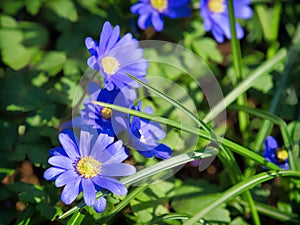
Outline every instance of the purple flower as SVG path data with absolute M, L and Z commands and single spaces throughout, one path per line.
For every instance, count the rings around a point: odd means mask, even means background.
M 105 134 L 93 136 L 89 132 L 81 131 L 79 141 L 73 132 L 69 130 L 64 130 L 58 135 L 61 146 L 55 149 L 48 161 L 52 166 L 44 172 L 44 178 L 47 180 L 55 180 L 56 187 L 60 187 L 64 186 L 61 196 L 61 200 L 66 204 L 72 203 L 77 197 L 82 190 L 83 192 L 83 197 L 86 205 L 93 206 L 97 212 L 103 211 L 106 205 L 106 199 L 103 197 L 96 200 L 96 192 L 105 189 L 110 191 L 117 195 L 125 195 L 127 192 L 125 185 L 113 177 L 127 176 L 135 173 L 136 171 L 134 167 L 128 164 L 122 163 L 128 156 L 125 151 L 121 141 L 113 143 L 114 139 Z
M 164 20 L 163 16 L 165 16 L 173 19 L 181 17 L 187 17 L 191 14 L 191 10 L 188 6 L 190 0 L 139 0 L 139 2 L 131 7 L 131 12 L 139 15 L 138 21 L 138 25 L 141 29 L 145 29 L 152 25 L 156 31 L 162 31 L 164 26 Z
M 135 148 L 139 153 L 148 158 L 155 157 L 163 159 L 168 159 L 171 155 L 172 151 L 167 145 L 157 142 L 165 138 L 166 134 L 165 132 L 158 123 L 154 122 L 138 117 L 133 117 L 131 121 L 129 117 L 126 119 L 120 117 L 115 119 L 120 126 L 118 131 L 116 131 L 117 137 L 121 139 L 127 147 Z M 153 111 L 151 107 L 146 107 L 144 111 L 146 113 L 153 114 Z M 138 106 L 134 106 L 133 109 L 136 110 L 141 111 L 141 101 Z
M 230 22 L 229 23 L 228 5 L 227 0 L 200 0 L 200 15 L 203 19 L 204 23 L 204 29 L 207 31 L 211 31 L 216 41 L 220 42 L 224 42 L 224 35 L 229 39 L 231 39 Z M 233 0 L 235 17 L 242 19 L 248 19 L 252 17 L 252 10 L 249 6 L 252 0 Z M 244 36 L 244 32 L 240 24 L 236 23 L 236 28 L 237 38 L 240 39 Z
M 288 153 L 286 150 L 282 149 L 279 148 L 278 145 L 277 141 L 271 136 L 268 136 L 264 144 L 264 146 L 263 157 L 268 161 L 273 163 L 277 165 L 282 169 L 285 170 L 289 170 L 288 157 Z
M 126 87 L 123 88 L 122 91 L 118 88 L 115 87 L 114 89 L 110 91 L 105 88 L 102 90 L 96 82 L 89 82 L 88 87 L 90 98 L 86 99 L 84 104 L 84 108 L 81 112 L 81 124 L 90 126 L 93 128 L 98 130 L 98 133 L 105 133 L 111 136 L 115 136 L 113 125 L 113 111 L 109 108 L 98 105 L 92 101 L 98 101 L 117 105 L 125 107 L 131 106 L 136 98 L 136 93 L 133 89 Z M 119 115 L 123 114 L 117 111 L 114 111 L 114 115 Z
M 146 81 L 145 77 L 148 66 L 148 62 L 143 57 L 143 49 L 138 47 L 138 41 L 132 37 L 130 33 L 125 34 L 121 39 L 120 36 L 120 27 L 116 25 L 113 29 L 109 22 L 105 22 L 101 33 L 99 43 L 90 37 L 85 38 L 85 44 L 91 55 L 87 61 L 87 64 L 93 69 L 100 72 L 104 78 L 105 88 L 110 91 L 116 86 L 121 89 L 125 86 L 138 87 L 141 86 L 125 73 L 129 73 L 141 80 Z

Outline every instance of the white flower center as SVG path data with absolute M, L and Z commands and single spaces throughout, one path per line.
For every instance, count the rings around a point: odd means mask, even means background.
M 168 1 L 166 0 L 150 0 L 150 3 L 152 7 L 160 12 L 164 11 L 167 7 L 168 5 Z
M 82 158 L 77 162 L 77 163 L 76 167 L 78 172 L 85 178 L 90 178 L 94 177 L 100 173 L 101 173 L 102 163 L 96 160 L 91 156 L 87 156 Z
M 144 136 L 145 135 L 141 135 L 140 140 L 142 143 L 146 144 L 146 140 Z
M 214 13 L 220 13 L 224 12 L 226 7 L 224 3 L 224 0 L 209 0 L 208 5 L 209 10 Z
M 108 57 L 104 57 L 101 61 L 102 66 L 105 73 L 109 75 L 111 75 L 115 74 L 117 70 L 118 70 L 120 65 L 116 58 L 109 56 Z

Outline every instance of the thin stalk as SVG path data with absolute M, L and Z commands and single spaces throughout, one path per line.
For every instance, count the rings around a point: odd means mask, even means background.
M 239 39 L 237 39 L 236 30 L 236 22 L 234 12 L 234 7 L 233 0 L 228 0 L 228 10 L 230 22 L 231 38 L 232 53 L 233 57 L 233 62 L 234 70 L 237 82 L 239 82 L 244 79 L 242 68 L 242 56 Z M 244 112 L 238 112 L 239 124 L 240 130 L 243 136 L 243 140 L 247 140 L 247 136 L 248 132 L 244 132 L 246 131 L 248 126 L 249 126 L 249 116 Z M 247 105 L 247 99 L 246 92 L 245 90 L 237 99 L 237 104 L 240 105 Z
M 182 131 L 183 131 L 198 135 L 199 137 L 212 142 L 220 146 L 221 144 L 226 147 L 239 154 L 245 157 L 255 161 L 260 164 L 263 165 L 269 169 L 277 170 L 281 169 L 276 165 L 267 161 L 260 155 L 240 145 L 225 138 L 222 139 L 222 142 L 216 139 L 213 139 L 207 131 L 202 130 L 198 128 L 190 127 L 176 121 L 162 117 L 159 117 L 135 110 L 130 109 L 112 104 L 101 102 L 94 101 L 94 103 L 105 107 L 135 116 L 136 116 L 150 120 L 173 127 Z

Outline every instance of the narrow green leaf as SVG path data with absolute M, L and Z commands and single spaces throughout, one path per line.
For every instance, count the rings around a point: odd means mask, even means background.
M 76 211 L 68 221 L 67 225 L 80 225 L 85 217 L 85 215 L 80 212 L 80 210 L 79 210 L 77 211 Z
M 269 172 L 264 172 L 247 179 L 243 181 L 238 184 L 231 187 L 231 188 L 224 192 L 222 196 L 208 205 L 190 219 L 183 224 L 186 225 L 193 225 L 207 213 L 211 210 L 217 207 L 221 204 L 225 203 L 229 200 L 252 188 L 253 187 L 266 181 L 278 177 L 286 177 L 284 176 L 293 177 L 300 177 L 300 172 L 298 171 L 267 171 Z
M 212 132 L 210 128 L 204 122 L 199 119 L 197 115 L 196 115 L 176 100 L 171 98 L 167 95 L 160 91 L 156 89 L 144 82 L 138 79 L 134 76 L 128 73 L 127 74 L 128 76 L 133 79 L 137 82 L 141 84 L 145 87 L 172 104 L 174 106 L 186 113 L 192 119 L 205 130 L 211 132 Z
M 256 208 L 261 214 L 269 217 L 283 222 L 287 221 L 291 221 L 297 218 L 299 218 L 299 215 L 294 213 L 289 213 L 280 211 L 279 209 L 262 203 L 256 202 L 255 205 Z M 248 202 L 242 200 L 238 200 L 239 203 L 245 206 L 249 206 Z
M 147 119 L 176 128 L 183 131 L 198 135 L 201 138 L 212 141 L 218 145 L 223 145 L 229 148 L 233 151 L 247 158 L 251 159 L 260 164 L 265 166 L 270 169 L 278 170 L 279 168 L 278 166 L 270 162 L 266 161 L 263 157 L 256 153 L 236 143 L 224 138 L 220 140 L 212 138 L 209 133 L 203 130 L 196 128 L 192 127 L 188 127 L 183 124 L 176 121 L 165 118 L 152 115 L 138 111 L 119 106 L 112 104 L 101 102 L 94 101 L 94 103 L 99 105 L 113 109 L 118 111 L 136 116 Z
M 285 59 L 286 55 L 286 51 L 285 49 L 281 49 L 275 56 L 270 59 L 265 61 L 263 64 L 256 69 L 251 72 L 241 83 L 234 88 L 234 90 L 229 93 L 224 99 L 224 100 L 215 105 L 203 120 L 204 122 L 208 122 L 215 118 L 216 116 L 232 103 L 243 93 L 253 86 L 255 80 L 259 77 L 266 73 L 271 71 L 273 67 L 277 66 L 277 65 Z

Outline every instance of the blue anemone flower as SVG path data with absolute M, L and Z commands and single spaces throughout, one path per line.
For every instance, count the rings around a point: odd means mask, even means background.
M 116 136 L 113 127 L 113 120 L 112 116 L 113 112 L 110 108 L 105 107 L 95 104 L 94 101 L 98 101 L 117 105 L 125 107 L 130 107 L 133 103 L 136 98 L 136 94 L 135 90 L 127 87 L 125 87 L 121 90 L 115 87 L 113 90 L 101 89 L 99 85 L 95 82 L 88 82 L 88 89 L 90 96 L 89 98 L 85 100 L 84 104 L 84 108 L 81 112 L 81 124 L 90 126 L 93 128 L 98 130 L 98 133 L 105 133 L 111 136 Z M 114 115 L 115 114 L 120 116 L 122 113 L 114 111 Z
M 289 170 L 288 156 L 288 152 L 286 150 L 282 149 L 279 148 L 278 145 L 277 141 L 271 136 L 268 136 L 266 140 L 265 141 L 264 146 L 263 157 L 268 161 L 273 163 L 277 165 L 283 170 Z
M 86 205 L 93 206 L 97 212 L 102 212 L 106 205 L 106 199 L 103 197 L 96 200 L 96 192 L 105 189 L 110 191 L 117 195 L 125 195 L 127 192 L 125 185 L 113 177 L 127 176 L 134 174 L 136 171 L 134 167 L 128 164 L 122 163 L 128 156 L 123 146 L 121 141 L 114 142 L 114 138 L 108 136 L 107 134 L 93 135 L 85 131 L 80 132 L 80 142 L 71 130 L 64 130 L 58 135 L 61 146 L 54 149 L 48 161 L 52 166 L 44 172 L 44 178 L 47 180 L 55 180 L 56 187 L 60 187 L 64 186 L 61 196 L 61 200 L 66 204 L 72 203 L 77 197 L 82 190 L 83 196 Z
M 119 131 L 117 131 L 117 137 L 121 139 L 127 147 L 130 147 L 135 149 L 142 155 L 148 158 L 155 157 L 162 159 L 166 159 L 171 156 L 172 150 L 166 145 L 158 142 L 166 137 L 166 133 L 161 127 L 158 123 L 154 122 L 138 117 L 133 116 L 131 121 L 129 116 L 126 118 L 117 117 L 116 120 L 119 125 Z M 153 114 L 153 109 L 150 107 L 146 107 L 143 112 L 150 114 Z M 138 106 L 131 107 L 135 110 L 141 111 L 141 101 Z
M 145 29 L 152 25 L 156 31 L 162 31 L 164 26 L 164 20 L 163 16 L 165 16 L 173 19 L 181 17 L 186 17 L 190 16 L 191 12 L 190 8 L 188 6 L 190 0 L 140 0 L 139 2 L 131 7 L 131 12 L 139 15 L 138 21 L 138 25 L 141 29 Z
M 207 31 L 211 31 L 216 41 L 220 42 L 224 42 L 224 35 L 229 39 L 231 39 L 231 35 L 229 18 L 228 9 L 228 4 L 227 0 L 200 0 L 200 15 L 203 19 L 204 25 L 204 29 Z M 251 18 L 253 13 L 251 8 L 249 6 L 252 0 L 233 0 L 235 17 L 242 19 L 247 19 Z M 236 23 L 236 28 L 237 38 L 240 39 L 244 37 L 244 32 L 240 24 Z
M 132 37 L 132 34 L 128 33 L 121 38 L 120 37 L 120 27 L 116 25 L 113 29 L 109 22 L 105 22 L 101 33 L 99 43 L 90 37 L 85 38 L 85 44 L 91 55 L 87 61 L 87 64 L 93 69 L 100 72 L 104 78 L 105 88 L 110 91 L 116 86 L 121 89 L 125 86 L 137 87 L 141 86 L 137 82 L 130 78 L 126 73 L 131 74 L 141 80 L 146 81 L 145 77 L 148 66 L 148 62 L 143 57 L 144 52 L 143 49 L 139 48 L 139 44 L 137 40 Z

